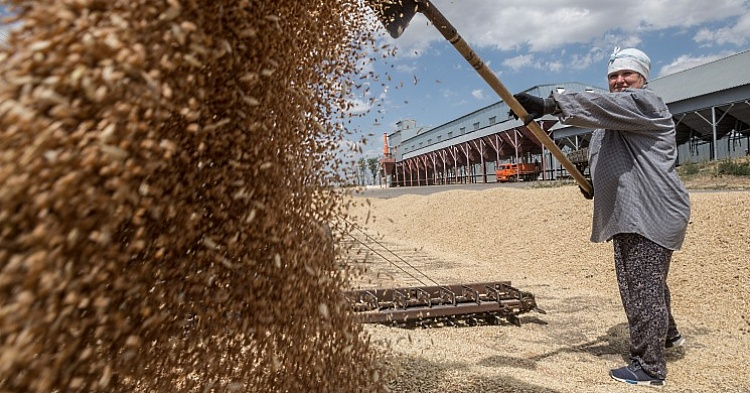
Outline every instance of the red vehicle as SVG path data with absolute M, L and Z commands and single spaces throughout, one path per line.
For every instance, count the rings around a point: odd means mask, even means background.
M 499 182 L 528 181 L 532 181 L 537 179 L 541 171 L 539 165 L 535 164 L 527 163 L 513 164 L 515 163 L 503 163 L 497 165 L 496 172 L 496 181 Z

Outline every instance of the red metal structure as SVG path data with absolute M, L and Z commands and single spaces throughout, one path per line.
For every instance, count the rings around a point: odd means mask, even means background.
M 525 127 L 521 126 L 428 152 L 396 162 L 388 155 L 381 161 L 384 177 L 390 179 L 388 186 L 411 186 L 464 183 L 486 183 L 490 181 L 486 163 L 494 162 L 498 164 L 504 160 L 509 160 L 513 163 L 532 162 L 538 161 L 542 179 L 549 179 L 553 177 L 547 164 L 549 153 L 541 142 Z M 551 136 L 550 128 L 556 124 L 558 120 L 539 120 L 539 125 Z M 384 139 L 384 152 L 388 147 L 387 135 Z M 568 174 L 560 169 L 562 177 Z

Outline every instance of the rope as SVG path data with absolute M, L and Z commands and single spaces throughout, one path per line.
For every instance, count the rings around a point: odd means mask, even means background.
M 390 253 L 407 266 L 412 269 L 437 286 L 441 285 L 417 268 L 406 261 L 387 247 L 366 233 L 363 229 L 347 220 L 343 217 L 339 215 L 338 217 L 366 236 L 366 238 Z M 382 254 L 354 236 L 350 232 L 349 236 L 358 243 L 366 248 L 406 274 L 424 286 L 426 285 L 422 280 L 407 271 L 402 267 L 392 261 Z

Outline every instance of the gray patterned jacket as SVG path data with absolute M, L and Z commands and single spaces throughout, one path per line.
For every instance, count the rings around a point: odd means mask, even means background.
M 607 242 L 617 233 L 637 233 L 668 249 L 678 250 L 683 243 L 690 214 L 690 203 L 688 193 L 675 170 L 677 157 L 674 122 L 667 107 L 659 96 L 648 88 L 638 89 L 628 89 L 619 93 L 554 93 L 553 97 L 561 110 L 560 120 L 565 124 L 594 129 L 589 148 L 589 165 L 595 194 L 591 242 Z

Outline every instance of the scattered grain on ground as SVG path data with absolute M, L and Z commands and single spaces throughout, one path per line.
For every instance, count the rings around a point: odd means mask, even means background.
M 630 392 L 637 389 L 609 379 L 608 371 L 627 362 L 628 333 L 614 274 L 611 243 L 590 244 L 591 202 L 584 199 L 574 185 L 555 188 L 494 188 L 482 191 L 452 190 L 429 195 L 406 195 L 384 199 L 357 197 L 362 201 L 352 213 L 369 232 L 386 242 L 430 256 L 419 269 L 437 281 L 446 284 L 509 280 L 518 288 L 533 293 L 546 315 L 535 313 L 523 314 L 521 328 L 512 325 L 410 329 L 374 325 L 368 327 L 376 342 L 393 346 L 389 362 L 400 374 L 391 382 L 395 392 L 472 392 L 597 393 Z M 674 254 L 669 280 L 675 317 L 688 344 L 668 355 L 668 375 L 666 391 L 698 393 L 721 392 L 750 392 L 750 301 L 750 195 L 749 191 L 715 192 L 691 192 L 692 213 L 684 248 Z M 370 281 L 357 282 L 362 287 L 389 287 L 411 285 L 403 273 L 377 275 L 382 267 L 369 265 Z

